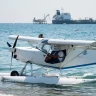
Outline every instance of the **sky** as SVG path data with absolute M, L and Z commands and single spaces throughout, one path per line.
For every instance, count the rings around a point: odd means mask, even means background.
M 47 17 L 47 21 L 51 21 L 53 16 L 56 12 L 56 10 L 59 10 L 63 12 L 67 12 L 71 14 L 72 19 L 84 19 L 86 17 L 90 17 L 94 19 L 96 19 L 96 0 L 0 0 L 0 23 L 32 23 L 33 18 L 35 17 L 37 19 L 43 19 L 44 17 L 44 13 L 45 15 L 50 14 L 50 15 L 51 16 Z

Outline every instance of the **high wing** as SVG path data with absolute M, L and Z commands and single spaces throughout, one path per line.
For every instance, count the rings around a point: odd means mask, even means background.
M 91 39 L 91 41 L 87 40 L 69 40 L 65 39 L 67 40 L 61 39 L 49 39 L 47 40 L 43 40 L 42 43 L 49 44 L 62 45 L 75 45 L 88 46 L 96 46 L 96 41 L 92 41 Z
M 96 46 L 96 41 L 88 40 L 69 40 L 65 39 L 67 40 L 61 39 L 54 39 L 42 38 L 27 36 L 19 36 L 18 40 L 26 41 L 32 43 L 41 43 L 39 42 L 43 43 L 48 44 L 63 45 L 77 45 L 88 46 L 93 45 L 91 46 Z M 10 35 L 9 38 L 15 40 L 17 36 L 18 35 Z

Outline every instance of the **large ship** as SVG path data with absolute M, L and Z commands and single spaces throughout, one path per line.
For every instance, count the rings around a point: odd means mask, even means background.
M 52 24 L 96 24 L 96 20 L 91 19 L 93 18 L 88 18 L 77 20 L 75 20 L 71 19 L 71 14 L 69 13 L 60 13 L 60 10 L 56 10 L 56 14 L 54 15 L 52 20 Z

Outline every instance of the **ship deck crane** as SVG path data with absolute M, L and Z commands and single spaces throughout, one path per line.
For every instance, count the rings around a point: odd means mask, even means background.
M 47 23 L 46 19 L 49 15 L 49 14 L 45 16 L 44 19 L 36 19 L 34 16 L 33 23 L 43 24 Z

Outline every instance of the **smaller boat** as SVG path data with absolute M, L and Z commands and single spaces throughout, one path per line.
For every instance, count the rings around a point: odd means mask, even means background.
M 34 16 L 33 23 L 38 24 L 46 24 L 47 22 L 46 18 L 50 15 L 49 14 L 45 16 L 44 15 L 44 19 L 36 19 Z

